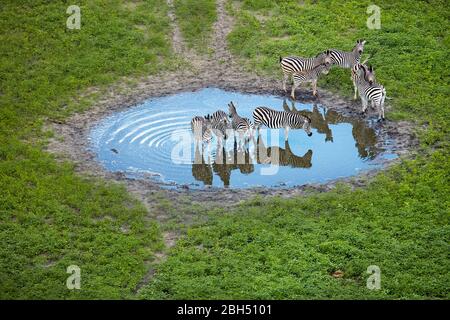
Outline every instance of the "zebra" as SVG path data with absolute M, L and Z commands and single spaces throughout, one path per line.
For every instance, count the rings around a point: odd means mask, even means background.
M 368 68 L 361 64 L 361 68 L 357 71 L 356 76 L 356 83 L 362 103 L 362 114 L 365 114 L 368 105 L 368 101 L 371 101 L 372 108 L 376 107 L 378 112 L 378 121 L 385 120 L 384 109 L 384 102 L 386 98 L 386 90 L 382 85 L 375 83 L 370 84 L 367 80 Z
M 212 130 L 211 117 L 208 113 L 208 115 L 204 117 L 199 116 L 195 116 L 191 121 L 191 129 L 193 133 L 195 142 L 201 143 L 205 142 L 209 145 L 212 139 Z
M 356 64 L 360 63 L 360 58 L 364 50 L 364 46 L 367 41 L 360 39 L 358 39 L 354 47 L 351 52 L 346 52 L 334 49 L 327 50 L 330 52 L 332 63 L 340 67 L 345 68 L 352 68 Z
M 332 62 L 329 49 L 327 51 L 320 53 L 314 58 L 305 58 L 293 56 L 285 57 L 280 57 L 279 60 L 283 73 L 283 91 L 287 93 L 286 83 L 289 79 L 289 77 L 295 73 L 313 69 L 315 67 L 321 64 L 331 64 Z
M 232 101 L 228 104 L 229 110 L 229 117 L 231 120 L 231 126 L 233 130 L 239 134 L 239 137 L 242 141 L 242 138 L 247 136 L 251 137 L 253 133 L 252 134 L 253 129 L 253 125 L 249 119 L 244 117 L 240 117 L 237 112 L 235 106 Z
M 288 133 L 290 128 L 297 129 L 302 128 L 306 132 L 309 137 L 312 136 L 311 127 L 311 119 L 308 117 L 296 112 L 279 111 L 275 110 L 265 107 L 257 107 L 253 112 L 254 124 L 259 133 L 260 126 L 264 125 L 267 127 L 272 129 L 283 128 L 285 129 L 285 141 L 288 140 Z
M 228 115 L 223 111 L 222 110 L 218 110 L 211 115 L 211 125 L 213 133 L 217 136 L 219 143 L 222 143 L 223 140 L 227 140 L 228 138 L 227 132 L 230 128 L 230 124 L 228 119 Z
M 317 81 L 321 74 L 328 74 L 331 66 L 330 64 L 321 64 L 308 71 L 298 72 L 294 73 L 293 76 L 294 83 L 292 87 L 291 96 L 294 101 L 295 99 L 295 89 L 302 83 L 312 82 L 313 91 L 313 95 L 317 97 Z
M 366 67 L 367 72 L 365 74 L 366 81 L 371 85 L 377 82 L 376 81 L 374 70 L 372 66 L 368 66 L 368 68 L 365 64 L 365 62 L 362 63 L 358 63 L 353 66 L 351 73 L 351 79 L 353 83 L 354 87 L 354 100 L 358 99 L 357 98 L 357 94 L 358 88 L 356 83 L 357 79 L 357 76 L 358 72 L 363 66 Z
M 213 125 L 221 122 L 225 120 L 227 123 L 228 121 L 228 116 L 226 112 L 221 110 L 216 110 L 211 116 L 211 121 Z

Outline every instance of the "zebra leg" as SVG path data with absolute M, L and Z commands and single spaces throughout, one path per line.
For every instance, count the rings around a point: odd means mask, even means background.
M 381 105 L 382 104 L 378 103 L 376 105 L 378 113 L 378 120 L 376 121 L 381 122 L 383 118 L 382 115 Z
M 385 119 L 384 103 L 385 102 L 386 94 L 386 93 L 384 89 L 383 88 L 383 93 L 382 98 L 380 104 L 380 106 L 382 114 L 382 120 L 384 121 Z
M 312 83 L 313 91 L 313 95 L 316 97 L 318 97 L 317 86 L 317 81 L 313 81 Z
M 285 127 L 285 141 L 289 140 L 288 139 L 289 129 L 289 127 Z
M 354 91 L 354 98 L 352 99 L 356 100 L 357 99 L 357 95 L 358 89 L 356 84 L 354 80 L 353 79 Z
M 286 94 L 287 93 L 286 82 L 288 81 L 289 77 L 289 75 L 285 73 L 284 72 L 283 79 L 283 90 Z
M 298 85 L 299 84 L 294 81 L 291 92 L 291 97 L 293 100 L 297 99 L 295 97 L 295 91 L 298 86 Z
M 362 99 L 362 112 L 363 116 L 365 114 L 367 109 L 368 103 L 367 99 L 364 96 Z

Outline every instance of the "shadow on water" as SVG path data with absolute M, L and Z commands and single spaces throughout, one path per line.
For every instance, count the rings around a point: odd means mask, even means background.
M 192 92 L 182 93 L 171 96 L 151 99 L 139 105 L 104 119 L 91 133 L 92 148 L 96 154 L 98 159 L 108 170 L 124 172 L 128 176 L 134 178 L 149 177 L 164 184 L 187 184 L 193 187 L 211 186 L 243 188 L 257 186 L 292 186 L 320 182 L 355 175 L 361 171 L 375 168 L 381 165 L 382 160 L 393 155 L 378 147 L 376 132 L 360 119 L 348 117 L 316 104 L 287 103 L 283 98 L 269 95 L 244 94 L 210 88 Z M 310 118 L 313 133 L 313 137 L 308 137 L 303 130 L 291 130 L 288 142 L 284 138 L 283 130 L 262 130 L 261 135 L 254 137 L 243 146 L 231 138 L 222 144 L 213 139 L 209 152 L 203 152 L 204 147 L 194 144 L 192 140 L 182 140 L 191 135 L 189 123 L 192 116 L 208 114 L 220 109 L 225 111 L 229 101 L 234 101 L 241 116 L 251 119 L 253 110 L 258 106 L 266 106 L 279 110 L 302 113 Z M 186 161 L 174 161 L 174 151 L 183 145 L 183 154 Z M 268 174 L 263 172 L 275 164 L 277 169 Z

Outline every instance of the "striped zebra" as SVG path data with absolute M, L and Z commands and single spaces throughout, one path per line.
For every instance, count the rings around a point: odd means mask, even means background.
M 297 87 L 301 85 L 301 83 L 307 83 L 311 81 L 313 89 L 313 95 L 317 97 L 317 82 L 321 74 L 328 74 L 331 66 L 330 64 L 320 64 L 312 69 L 305 71 L 301 72 L 297 72 L 293 74 L 293 84 L 291 92 L 291 96 L 294 101 L 295 99 L 295 91 Z
M 222 141 L 227 139 L 228 137 L 227 132 L 230 128 L 230 124 L 228 119 L 228 115 L 223 111 L 222 110 L 218 110 L 211 115 L 211 125 L 213 133 L 217 136 L 219 144 L 223 142 Z
M 361 68 L 357 71 L 356 76 L 356 83 L 362 103 L 362 113 L 365 114 L 368 105 L 368 101 L 371 101 L 372 108 L 376 108 L 378 112 L 378 121 L 385 120 L 384 109 L 384 102 L 386 98 L 386 90 L 382 85 L 375 83 L 370 84 L 367 80 L 367 75 L 370 71 L 363 65 L 361 65 Z
M 259 130 L 261 125 L 265 125 L 267 127 L 272 129 L 283 128 L 285 129 L 285 140 L 288 140 L 288 134 L 290 128 L 294 129 L 298 129 L 302 128 L 306 132 L 308 136 L 312 136 L 311 127 L 311 119 L 308 117 L 296 112 L 279 111 L 275 110 L 265 107 L 257 107 L 253 112 L 254 123 L 255 127 Z
M 374 70 L 372 66 L 368 66 L 368 68 L 365 64 L 365 62 L 362 63 L 358 63 L 353 66 L 351 75 L 351 79 L 353 83 L 354 87 L 354 100 L 358 99 L 357 98 L 357 93 L 358 89 L 357 84 L 356 84 L 358 71 L 364 66 L 365 67 L 367 71 L 365 74 L 365 78 L 367 82 L 371 85 L 377 82 L 376 81 Z
M 335 49 L 329 49 L 330 52 L 332 63 L 340 67 L 345 68 L 352 68 L 356 64 L 360 62 L 360 58 L 364 50 L 364 46 L 366 42 L 365 40 L 359 39 L 354 47 L 351 52 L 346 52 Z
M 191 121 L 191 129 L 193 133 L 194 137 L 194 141 L 200 143 L 206 143 L 209 145 L 212 139 L 212 132 L 211 117 L 208 113 L 208 115 L 204 117 L 199 116 L 195 116 Z
M 251 122 L 248 118 L 240 117 L 237 112 L 236 109 L 235 105 L 231 101 L 228 105 L 229 109 L 229 116 L 231 119 L 231 126 L 234 131 L 238 133 L 240 139 L 242 140 L 242 138 L 247 137 L 252 137 L 253 125 Z
M 280 57 L 279 63 L 280 63 L 283 73 L 283 88 L 284 92 L 287 92 L 286 83 L 293 74 L 312 69 L 321 64 L 331 64 L 332 62 L 329 49 L 328 51 L 323 52 L 312 58 L 305 58 L 293 56 L 285 57 Z

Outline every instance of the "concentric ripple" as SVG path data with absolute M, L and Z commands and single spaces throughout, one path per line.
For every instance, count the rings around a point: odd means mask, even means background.
M 190 129 L 190 121 L 193 116 L 210 114 L 219 109 L 227 111 L 227 104 L 232 100 L 236 105 L 240 115 L 252 119 L 253 109 L 258 106 L 266 106 L 283 111 L 283 97 L 244 94 L 208 88 L 203 90 L 147 100 L 142 104 L 117 113 L 101 121 L 93 130 L 90 136 L 92 148 L 98 159 L 108 170 L 124 172 L 129 177 L 154 179 L 164 184 L 175 185 L 187 184 L 194 188 L 209 185 L 218 187 L 291 186 L 324 181 L 353 175 L 359 172 L 379 166 L 383 159 L 391 159 L 397 156 L 388 153 L 378 147 L 376 132 L 360 120 L 344 117 L 332 110 L 326 110 L 322 106 L 296 103 L 294 107 L 312 118 L 313 136 L 308 138 L 303 130 L 290 130 L 288 144 L 284 140 L 284 133 L 280 130 L 263 130 L 260 142 L 250 142 L 247 148 L 239 148 L 230 138 L 223 148 L 217 148 L 217 141 L 213 140 L 209 155 L 201 156 L 201 148 L 195 148 Z M 276 153 L 279 157 L 279 166 L 271 166 L 269 155 Z M 292 107 L 291 101 L 287 104 Z

